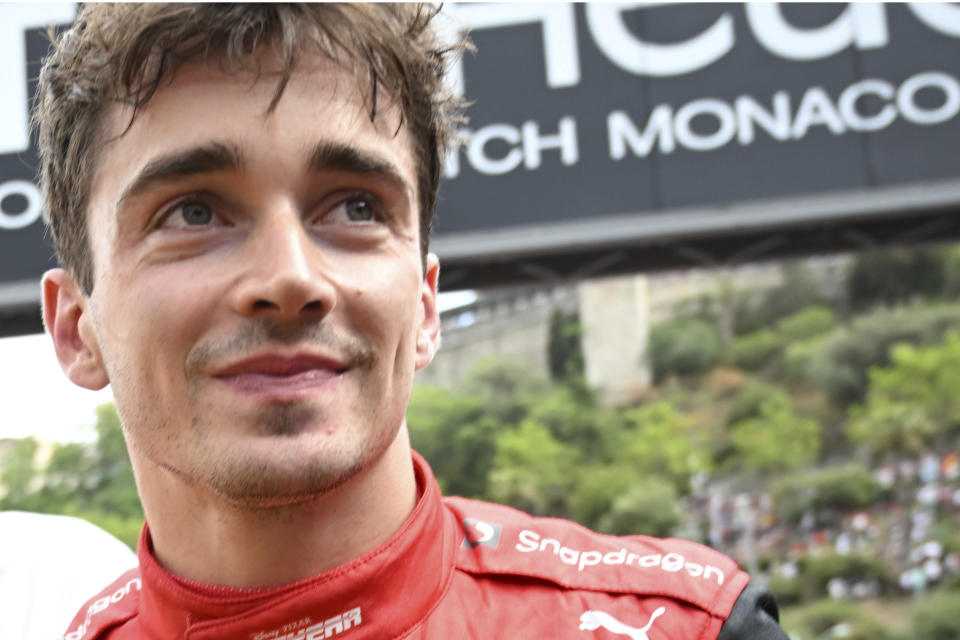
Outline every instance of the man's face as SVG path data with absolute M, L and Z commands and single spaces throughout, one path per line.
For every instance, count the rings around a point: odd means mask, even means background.
M 276 78 L 222 74 L 216 64 L 184 66 L 169 85 L 162 86 L 124 134 L 131 113 L 120 107 L 106 116 L 106 140 L 92 188 L 88 221 L 95 268 L 95 285 L 79 325 L 112 388 L 138 473 L 161 468 L 231 501 L 247 504 L 283 504 L 321 493 L 360 472 L 392 444 L 402 424 L 415 370 L 427 365 L 437 344 L 436 259 L 430 255 L 424 275 L 419 250 L 416 168 L 410 140 L 396 108 L 382 95 L 374 123 L 354 75 L 321 58 L 305 59 L 273 112 L 266 113 L 276 87 Z

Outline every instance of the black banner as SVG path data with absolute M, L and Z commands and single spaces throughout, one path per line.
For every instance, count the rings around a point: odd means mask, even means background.
M 447 159 L 434 244 L 451 275 L 472 286 L 512 280 L 511 270 L 490 269 L 466 278 L 463 270 L 496 261 L 534 259 L 592 246 L 594 263 L 612 248 L 637 246 L 638 241 L 665 244 L 725 227 L 724 239 L 762 227 L 789 229 L 806 221 L 854 212 L 859 217 L 890 214 L 881 205 L 894 202 L 899 212 L 960 203 L 960 119 L 960 7 L 949 4 L 695 4 L 597 3 L 593 4 L 467 4 L 446 6 L 453 23 L 470 28 L 477 50 L 451 71 L 451 80 L 472 103 L 466 145 Z M 71 4 L 0 5 L 0 54 L 4 59 L 0 102 L 0 307 L 23 303 L 23 293 L 54 260 L 42 227 L 40 195 L 34 183 L 35 153 L 27 138 L 26 117 L 38 67 L 47 46 L 43 25 L 68 22 L 75 11 Z M 790 204 L 807 196 L 821 199 L 801 206 Z M 565 274 L 590 274 L 572 267 Z

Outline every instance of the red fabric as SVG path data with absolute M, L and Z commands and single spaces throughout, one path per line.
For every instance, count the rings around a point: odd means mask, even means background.
M 278 589 L 243 590 L 192 583 L 168 573 L 152 556 L 147 528 L 142 532 L 139 555 L 140 569 L 129 572 L 87 603 L 71 624 L 65 639 L 313 640 L 338 637 L 347 640 L 421 639 L 566 638 L 586 640 L 625 637 L 642 640 L 715 638 L 748 579 L 729 558 L 700 545 L 684 540 L 602 536 L 565 520 L 535 518 L 506 507 L 458 498 L 442 499 L 427 464 L 417 455 L 413 456 L 421 493 L 417 506 L 400 531 L 380 547 L 339 568 Z

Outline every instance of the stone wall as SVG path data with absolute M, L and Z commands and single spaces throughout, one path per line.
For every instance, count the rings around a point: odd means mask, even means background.
M 615 404 L 633 399 L 651 383 L 652 377 L 646 351 L 651 326 L 693 312 L 703 298 L 720 297 L 732 293 L 753 293 L 758 295 L 783 283 L 782 263 L 770 262 L 718 269 L 697 269 L 610 277 L 557 286 L 527 286 L 481 293 L 477 302 L 442 313 L 442 345 L 433 363 L 417 376 L 418 383 L 455 386 L 475 361 L 492 356 L 510 357 L 544 375 L 549 375 L 548 351 L 551 314 L 558 308 L 567 313 L 578 313 L 583 331 L 582 344 L 587 382 L 606 402 Z M 829 296 L 839 295 L 849 256 L 830 256 L 810 259 L 804 262 Z
M 441 347 L 432 363 L 416 375 L 417 384 L 456 385 L 475 361 L 494 356 L 509 357 L 544 375 L 549 375 L 548 353 L 550 318 L 554 309 L 559 308 L 569 312 L 577 311 L 576 286 L 526 287 L 485 293 L 474 303 L 442 314 Z

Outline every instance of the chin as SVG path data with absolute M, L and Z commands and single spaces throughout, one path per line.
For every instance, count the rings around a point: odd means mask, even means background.
M 215 494 L 225 501 L 238 507 L 253 509 L 280 507 L 304 503 L 326 495 L 344 485 L 358 474 L 364 467 L 365 460 L 326 460 L 320 456 L 303 458 L 310 455 L 302 447 L 298 447 L 298 460 L 276 460 L 274 456 L 242 455 L 221 460 L 217 466 L 210 469 L 203 483 Z
M 304 427 L 293 429 L 270 429 L 269 433 L 239 442 L 234 440 L 221 446 L 208 447 L 197 461 L 196 469 L 203 485 L 226 502 L 241 508 L 258 509 L 289 506 L 306 503 L 335 491 L 365 471 L 385 454 L 396 434 L 383 434 L 379 439 L 357 440 L 358 433 L 343 433 L 328 425 Z

